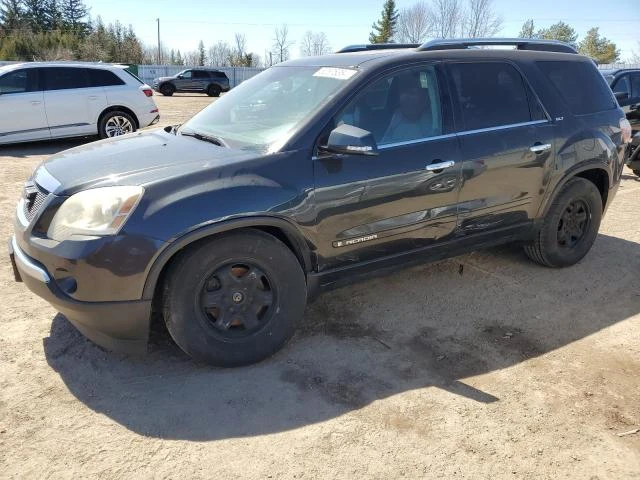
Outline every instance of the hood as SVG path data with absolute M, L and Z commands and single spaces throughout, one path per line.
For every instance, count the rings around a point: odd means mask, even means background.
M 173 134 L 160 129 L 131 134 L 91 143 L 67 150 L 52 156 L 43 163 L 42 167 L 61 184 L 52 192 L 58 195 L 69 195 L 83 189 L 115 185 L 144 185 L 171 177 L 186 175 L 202 170 L 228 166 L 262 157 L 260 153 L 220 147 L 194 138 Z
M 177 75 L 173 75 L 175 76 L 168 76 L 160 77 L 157 79 L 159 82 L 172 80 L 177 78 Z

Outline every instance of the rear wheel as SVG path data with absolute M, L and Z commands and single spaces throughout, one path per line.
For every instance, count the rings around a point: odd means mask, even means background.
M 198 361 L 225 367 L 254 363 L 271 355 L 281 348 L 294 333 L 296 323 L 303 315 L 306 303 L 306 288 L 305 277 L 296 256 L 278 239 L 261 231 L 249 230 L 242 232 L 230 233 L 198 245 L 182 254 L 170 268 L 164 290 L 163 309 L 166 325 L 175 342 L 188 354 Z
M 553 201 L 533 242 L 525 247 L 525 251 L 529 258 L 542 265 L 550 267 L 565 267 L 573 265 L 578 262 L 588 253 L 596 238 L 600 224 L 603 209 L 601 196 L 599 191 L 593 183 L 583 178 L 574 178 L 568 182 Z
M 135 132 L 137 128 L 135 120 L 133 119 L 131 115 L 123 111 L 111 111 L 102 116 L 99 122 L 98 127 L 99 135 L 102 139 L 115 137 L 129 133 Z
M 207 90 L 207 95 L 211 97 L 219 97 L 221 93 L 221 90 L 219 86 L 215 85 L 210 85 Z
M 171 96 L 173 95 L 175 91 L 175 87 L 173 85 L 169 84 L 164 84 L 159 88 L 160 93 L 164 96 Z

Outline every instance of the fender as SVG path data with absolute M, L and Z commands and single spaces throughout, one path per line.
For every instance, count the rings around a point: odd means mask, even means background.
M 188 233 L 177 238 L 170 243 L 156 256 L 147 274 L 142 297 L 145 301 L 153 299 L 157 283 L 164 268 L 176 253 L 196 241 L 213 235 L 243 228 L 275 227 L 284 232 L 288 240 L 294 247 L 294 252 L 302 265 L 305 275 L 313 269 L 313 264 L 311 250 L 309 245 L 294 224 L 287 220 L 278 217 L 264 216 L 255 216 L 234 219 L 207 225 L 193 230 Z
M 546 195 L 541 206 L 537 217 L 537 221 L 541 221 L 546 216 L 554 198 L 556 197 L 567 182 L 582 172 L 595 169 L 601 170 L 605 172 L 607 176 L 607 183 L 604 194 L 606 196 L 612 183 L 610 167 L 607 163 L 597 159 L 593 159 L 573 166 L 564 172 L 564 174 L 556 184 L 549 194 Z

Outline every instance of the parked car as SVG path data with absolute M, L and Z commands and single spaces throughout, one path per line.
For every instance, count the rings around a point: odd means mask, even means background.
M 633 140 L 629 146 L 627 164 L 637 176 L 640 176 L 640 157 L 638 147 L 640 143 L 640 69 L 617 69 L 613 70 L 601 70 L 601 72 L 609 83 L 618 101 L 631 125 L 634 135 Z
M 226 367 L 256 362 L 276 352 L 291 336 L 307 305 L 322 291 L 383 272 L 508 242 L 520 242 L 533 262 L 549 267 L 567 267 L 580 261 L 592 247 L 604 213 L 618 190 L 631 129 L 607 84 L 588 57 L 556 51 L 569 46 L 547 41 L 505 41 L 517 50 L 467 48 L 484 44 L 481 39 L 470 42 L 434 41 L 414 49 L 364 51 L 293 60 L 263 71 L 181 125 L 80 146 L 53 156 L 36 169 L 19 202 L 10 252 L 17 278 L 63 313 L 83 334 L 104 347 L 129 352 L 145 351 L 152 309 L 161 313 L 174 341 L 196 360 Z
M 199 69 L 188 69 L 181 72 L 174 76 L 156 78 L 153 82 L 154 89 L 165 96 L 171 96 L 177 92 L 201 92 L 213 97 L 218 97 L 222 92 L 226 92 L 230 90 L 230 84 L 227 75 L 222 71 L 211 69 L 197 68 Z
M 102 138 L 118 136 L 157 123 L 159 119 L 159 112 L 152 96 L 153 90 L 122 66 L 115 65 L 59 62 L 35 62 L 0 66 L 0 144 L 69 137 L 98 135 Z

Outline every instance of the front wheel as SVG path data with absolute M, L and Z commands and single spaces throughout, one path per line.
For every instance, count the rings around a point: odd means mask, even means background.
M 173 95 L 175 91 L 175 87 L 173 85 L 169 84 L 164 84 L 159 88 L 160 93 L 164 96 L 171 96 Z
M 588 252 L 596 239 L 602 216 L 603 208 L 600 192 L 592 182 L 583 178 L 572 178 L 567 183 L 553 201 L 533 242 L 525 247 L 525 252 L 530 259 L 539 264 L 550 267 L 565 267 L 573 265 L 580 261 Z
M 219 97 L 221 93 L 221 90 L 219 86 L 215 85 L 210 85 L 207 89 L 207 95 L 211 97 Z
M 136 131 L 136 124 L 134 119 L 127 113 L 123 111 L 112 111 L 103 115 L 99 122 L 98 127 L 99 136 L 103 139 L 110 138 L 134 132 Z
M 170 267 L 164 289 L 163 310 L 166 325 L 175 342 L 188 354 L 198 361 L 214 365 L 228 367 L 258 362 L 278 351 L 294 333 L 296 322 L 303 316 L 307 293 L 304 273 L 296 257 L 287 246 L 273 236 L 258 230 L 248 230 L 227 234 L 201 243 L 182 253 Z

